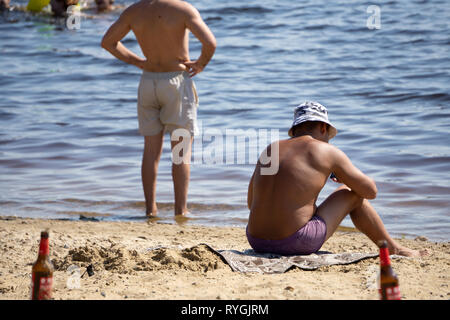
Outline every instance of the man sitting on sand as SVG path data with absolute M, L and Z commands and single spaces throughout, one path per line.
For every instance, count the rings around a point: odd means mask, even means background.
M 376 198 L 377 188 L 374 181 L 357 169 L 342 151 L 327 142 L 336 135 L 337 131 L 328 119 L 327 109 L 317 102 L 305 102 L 297 107 L 294 112 L 294 121 L 289 131 L 290 139 L 277 142 L 279 151 L 279 171 L 273 175 L 260 174 L 261 169 L 267 166 L 258 161 L 248 188 L 248 206 L 250 210 L 249 220 L 246 232 L 249 243 L 255 251 L 289 255 L 305 255 L 317 252 L 335 231 L 345 216 L 349 214 L 355 226 L 375 243 L 386 239 L 390 253 L 407 256 L 419 256 L 427 253 L 409 249 L 400 245 L 388 234 L 381 219 L 368 200 Z M 317 208 L 316 200 L 331 173 L 336 177 L 332 180 L 345 184 L 336 190 Z M 275 148 L 269 146 L 268 151 Z

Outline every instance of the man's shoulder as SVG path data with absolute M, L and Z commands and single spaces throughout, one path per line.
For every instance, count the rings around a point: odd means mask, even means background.
M 142 3 L 142 1 L 138 1 L 138 2 L 133 3 L 130 5 L 124 8 L 123 13 L 122 11 L 122 16 L 131 16 L 138 12 L 140 7 L 141 7 Z
M 331 156 L 341 152 L 339 148 L 329 143 L 317 140 L 315 140 L 311 145 L 311 149 L 320 156 Z
M 174 7 L 175 7 L 182 12 L 187 15 L 194 15 L 199 12 L 198 11 L 195 7 L 195 6 L 190 3 L 186 1 L 173 1 L 173 3 Z
M 308 154 L 310 157 L 316 161 L 323 161 L 323 159 L 333 159 L 337 155 L 342 152 L 335 146 L 326 142 L 321 141 L 316 139 L 312 139 L 304 143 L 297 146 L 292 146 L 297 149 L 304 154 Z
M 170 2 L 177 6 L 181 7 L 182 8 L 192 9 L 193 7 L 195 10 L 194 4 L 193 6 L 190 2 L 182 0 L 170 0 Z
M 335 147 L 328 143 L 313 138 L 307 139 L 302 140 L 288 139 L 283 141 L 288 142 L 291 148 L 299 148 L 303 150 L 320 151 L 320 150 L 325 151 L 331 150 L 329 149 L 334 149 Z

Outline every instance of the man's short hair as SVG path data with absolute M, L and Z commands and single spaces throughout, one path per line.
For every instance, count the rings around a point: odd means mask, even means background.
M 305 121 L 307 122 L 303 122 L 293 127 L 292 130 L 293 136 L 295 136 L 297 130 L 312 131 L 315 127 L 321 123 L 323 123 L 327 125 L 327 131 L 329 127 L 329 124 L 319 121 Z

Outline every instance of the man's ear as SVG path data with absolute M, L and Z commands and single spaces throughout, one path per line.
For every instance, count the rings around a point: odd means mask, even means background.
M 327 124 L 323 122 L 321 122 L 320 125 L 320 130 L 321 134 L 323 134 L 327 133 L 328 128 L 328 124 Z

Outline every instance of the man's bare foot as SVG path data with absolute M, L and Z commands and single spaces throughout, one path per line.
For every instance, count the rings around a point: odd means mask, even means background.
M 146 213 L 146 217 L 156 217 L 157 215 L 157 210 L 153 211 L 148 211 L 147 209 Z
M 392 249 L 392 252 L 390 249 L 390 253 L 408 257 L 416 257 L 416 258 L 424 256 L 429 255 L 429 253 L 427 249 L 417 250 L 410 249 L 405 247 L 398 246 L 398 247 Z
M 156 202 L 149 202 L 151 203 L 146 202 L 146 217 L 156 217 L 158 213 L 158 208 L 156 204 Z
M 175 218 L 175 222 L 180 225 L 184 225 L 186 223 L 190 220 L 190 212 L 186 211 L 184 211 L 184 212 L 180 214 L 176 214 L 174 218 Z

